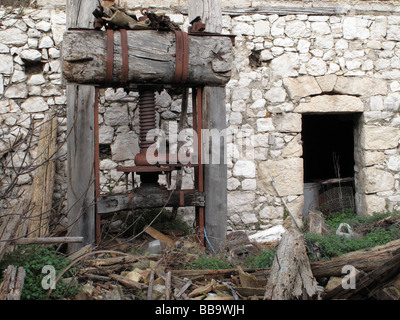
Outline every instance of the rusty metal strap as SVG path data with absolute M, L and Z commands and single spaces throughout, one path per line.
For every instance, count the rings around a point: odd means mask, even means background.
M 127 30 L 125 29 L 120 29 L 121 40 L 122 56 L 122 66 L 121 83 L 124 84 L 128 82 L 129 64 L 128 45 Z
M 107 47 L 106 68 L 106 73 L 105 80 L 106 84 L 108 84 L 112 83 L 113 76 L 113 72 L 114 52 L 114 31 L 111 29 L 107 29 Z
M 107 47 L 106 70 L 106 75 L 105 80 L 106 84 L 113 84 L 114 55 L 114 30 L 111 29 L 107 29 Z M 128 45 L 127 30 L 123 29 L 120 29 L 121 42 L 122 62 L 121 83 L 124 84 L 128 82 L 129 64 Z
M 189 62 L 189 38 L 187 33 L 179 30 L 175 30 L 176 42 L 176 52 L 175 56 L 176 60 L 175 68 L 174 83 L 182 84 L 186 82 L 188 74 Z

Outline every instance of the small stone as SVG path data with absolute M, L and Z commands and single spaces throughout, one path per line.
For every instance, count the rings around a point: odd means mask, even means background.
M 28 89 L 25 83 L 19 83 L 11 86 L 6 90 L 4 96 L 7 98 L 13 99 L 14 98 L 27 98 L 28 96 Z
M 42 57 L 42 55 L 40 51 L 33 49 L 27 49 L 29 50 L 24 50 L 20 53 L 20 57 L 24 60 L 30 62 L 36 62 L 41 61 Z
M 250 178 L 254 178 L 256 173 L 255 165 L 253 161 L 240 160 L 235 163 L 235 164 L 233 168 L 233 175 L 237 177 L 241 177 L 239 176 Z
M 26 112 L 30 113 L 41 112 L 45 111 L 49 109 L 49 107 L 46 101 L 41 97 L 29 97 L 21 106 L 21 108 Z
M 114 134 L 114 130 L 113 128 L 109 126 L 104 125 L 99 127 L 99 144 L 111 144 L 113 140 Z
M 51 27 L 51 23 L 46 21 L 40 21 L 40 22 L 36 24 L 36 29 L 41 31 L 46 32 L 50 31 Z
M 46 81 L 43 75 L 41 74 L 35 74 L 31 76 L 28 81 L 27 84 L 31 86 L 35 86 L 40 85 L 45 83 Z
M 26 44 L 28 39 L 28 38 L 27 34 L 23 31 L 17 28 L 8 28 L 10 29 L 1 30 L 0 33 L 0 43 L 17 46 L 22 46 Z
M 11 55 L 5 54 L 0 54 L 0 73 L 3 74 L 9 75 L 13 73 L 14 67 L 13 62 L 13 58 Z
M 51 37 L 50 36 L 46 36 L 42 38 L 39 43 L 39 49 L 48 48 L 50 48 L 54 46 L 54 43 Z

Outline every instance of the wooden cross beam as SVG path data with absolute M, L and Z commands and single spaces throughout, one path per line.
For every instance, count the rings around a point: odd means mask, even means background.
M 124 33 L 117 31 L 111 32 L 111 45 L 109 42 L 110 32 L 90 30 L 71 30 L 64 33 L 62 55 L 62 63 L 63 77 L 69 82 L 105 86 L 119 86 L 127 82 L 131 84 L 175 84 L 174 76 L 179 65 L 177 58 L 179 52 L 177 43 L 178 35 L 171 31 L 143 30 L 129 30 Z M 223 86 L 230 80 L 232 67 L 232 43 L 230 37 L 200 34 L 188 34 L 188 48 L 187 75 L 183 85 L 193 87 L 208 85 L 217 86 Z M 126 55 L 127 62 L 124 66 L 122 34 L 126 34 Z M 111 67 L 109 78 L 107 79 L 107 67 Z M 127 79 L 122 79 L 125 71 Z M 112 49 L 107 49 L 110 44 Z

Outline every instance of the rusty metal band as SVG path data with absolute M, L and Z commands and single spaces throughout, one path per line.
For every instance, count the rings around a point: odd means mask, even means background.
M 108 84 L 112 83 L 113 76 L 113 72 L 114 52 L 114 31 L 111 29 L 107 29 L 107 49 L 106 70 L 106 75 L 105 80 L 106 84 Z
M 183 190 L 179 190 L 179 203 L 182 208 L 185 204 L 184 198 L 184 194 Z
M 176 60 L 175 69 L 174 79 L 174 83 L 182 84 L 186 82 L 188 74 L 189 62 L 189 38 L 187 33 L 182 31 L 175 30 L 176 42 L 176 52 L 175 56 Z
M 121 83 L 125 84 L 126 83 L 128 82 L 129 64 L 128 45 L 127 30 L 125 29 L 120 29 L 121 40 L 122 56 L 122 68 Z

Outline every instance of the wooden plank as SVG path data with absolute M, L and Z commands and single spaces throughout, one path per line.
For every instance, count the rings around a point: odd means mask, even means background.
M 225 243 L 226 235 L 227 209 L 227 167 L 225 158 L 226 150 L 226 141 L 224 138 L 222 143 L 217 143 L 213 142 L 212 147 L 205 150 L 204 145 L 210 142 L 203 139 L 203 149 L 211 160 L 210 162 L 218 162 L 204 165 L 204 189 L 206 201 L 205 208 L 205 228 L 208 239 L 213 249 L 218 250 Z M 203 91 L 203 99 L 202 129 L 216 130 L 220 133 L 226 129 L 225 89 L 221 87 L 205 87 Z M 220 33 L 222 29 L 222 16 L 220 0 L 188 0 L 188 13 L 190 22 L 199 16 L 206 25 L 205 32 L 211 32 Z M 220 155 L 218 159 L 213 158 L 211 154 L 215 152 Z
M 28 235 L 30 237 L 43 237 L 48 235 L 49 229 L 49 219 L 51 211 L 54 187 L 55 167 L 55 159 L 57 136 L 57 118 L 53 112 L 47 114 L 41 126 L 38 145 L 38 167 L 35 171 L 35 175 L 32 187 L 32 196 L 30 204 L 29 216 Z
M 129 72 L 128 73 L 128 82 L 136 84 L 171 84 L 174 80 L 175 67 L 176 37 L 174 32 L 161 32 L 154 30 L 128 30 L 127 35 Z M 107 64 L 107 33 L 103 31 L 95 31 L 85 30 L 81 31 L 73 30 L 64 32 L 62 52 L 63 77 L 70 83 L 105 85 Z M 231 76 L 232 62 L 232 43 L 229 37 L 219 36 L 189 36 L 189 52 L 188 75 L 185 85 L 190 86 L 201 86 L 205 85 L 222 86 L 228 82 Z M 111 82 L 107 82 L 107 86 L 120 86 L 122 79 L 122 61 L 120 33 L 115 30 L 114 39 L 114 47 L 113 78 Z
M 148 234 L 155 239 L 160 241 L 164 243 L 169 247 L 174 245 L 174 241 L 169 237 L 165 235 L 157 230 L 147 225 L 146 225 L 143 230 Z
M 94 206 L 95 198 L 94 181 L 95 177 L 94 166 L 94 120 L 94 113 L 95 87 L 89 86 L 67 85 L 67 130 L 68 134 L 67 143 L 67 165 L 68 189 L 67 193 L 69 228 L 68 232 L 69 236 L 83 236 L 85 240 L 81 243 L 74 243 L 69 245 L 69 252 L 76 251 L 87 244 L 93 243 L 95 239 L 95 210 Z M 98 5 L 98 0 L 67 0 L 67 28 L 86 28 L 90 29 L 94 28 L 94 17 L 92 13 Z
M 47 237 L 43 238 L 24 238 L 16 239 L 11 241 L 11 244 L 16 245 L 40 244 L 46 244 L 67 243 L 79 243 L 83 242 L 83 237 Z

